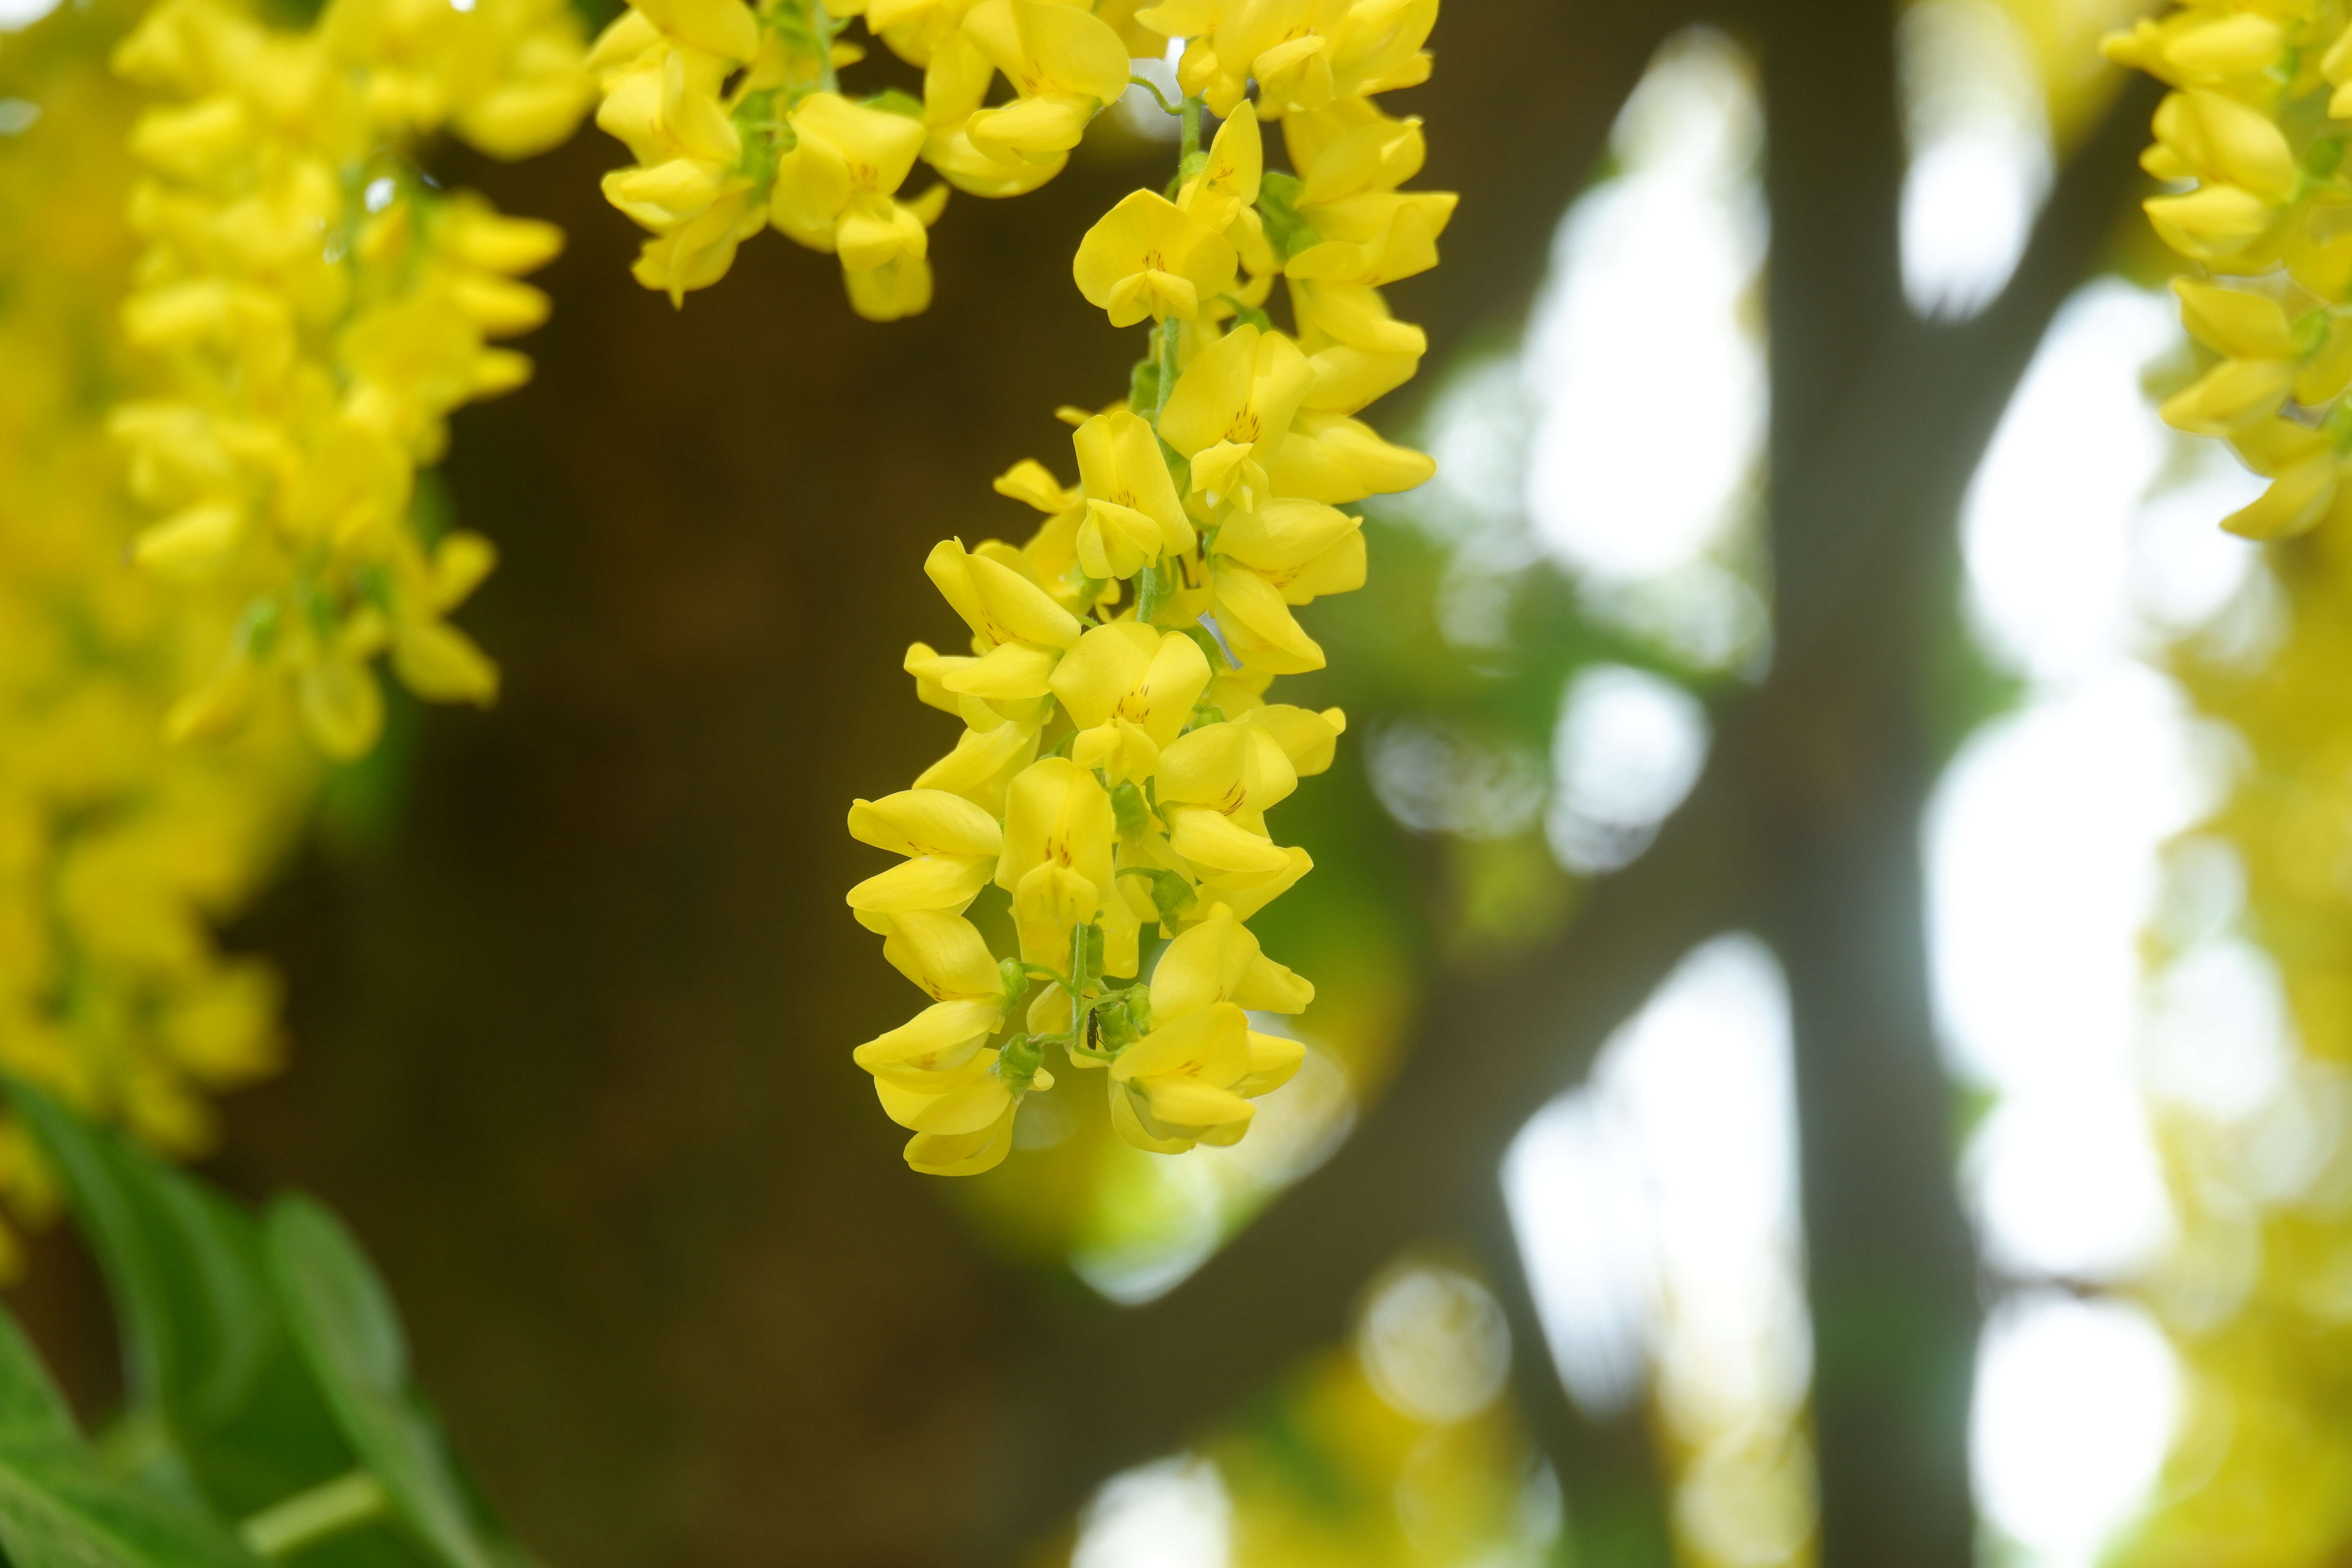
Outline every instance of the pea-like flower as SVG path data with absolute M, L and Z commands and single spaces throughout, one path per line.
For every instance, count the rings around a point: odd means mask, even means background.
M 1052 1076 L 1033 1066 L 1027 1077 L 1007 1069 L 1003 1051 L 988 1046 L 1018 994 L 975 927 L 957 914 L 910 910 L 887 917 L 885 956 L 935 1001 L 912 1020 L 856 1048 L 853 1058 L 872 1076 L 886 1115 L 915 1133 L 904 1153 L 910 1166 L 929 1173 L 973 1174 L 1000 1163 L 1010 1145 L 1011 1125 L 1020 1100 L 1032 1088 L 1051 1089 Z
M 2342 159 L 2344 121 L 2352 118 L 2352 31 L 2340 9 L 2303 6 L 2245 6 L 2194 0 L 2107 40 L 2109 58 L 2156 75 L 2174 88 L 2158 106 L 2142 166 L 2174 187 L 2143 204 L 2158 236 L 2210 275 L 2176 281 L 2189 336 L 2215 357 L 2200 376 L 2165 399 L 2161 416 L 2180 430 L 2228 439 L 2246 464 L 2271 481 L 2262 498 L 2222 521 L 2229 531 L 2265 541 L 2305 533 L 2347 512 L 2344 395 L 2352 377 L 2352 187 Z
M 940 683 L 945 689 L 986 699 L 1033 699 L 1047 695 L 1054 666 L 1080 636 L 1080 625 L 1033 580 L 987 554 L 965 552 L 960 541 L 948 541 L 934 548 L 925 565 L 926 574 L 973 632 L 976 658 L 941 675 Z
M 1074 543 L 1077 565 L 1091 579 L 1131 578 L 1143 565 L 1192 550 L 1196 539 L 1160 449 L 1160 439 L 1150 424 L 1135 415 L 1122 410 L 1088 418 L 1073 437 L 1086 501 L 1086 514 L 1076 526 Z
M 996 818 L 972 802 L 939 789 L 908 789 L 875 801 L 855 801 L 848 816 L 849 832 L 860 841 L 907 857 L 901 864 L 856 884 L 847 896 L 850 906 L 863 914 L 893 915 L 912 910 L 962 910 L 995 872 L 1005 842 L 1004 831 Z
M 1244 1134 L 1255 1110 L 1250 1101 L 1287 1081 L 1304 1059 L 1304 1047 L 1295 1040 L 1250 1029 L 1245 1008 L 1283 1014 L 1301 1012 L 1313 999 L 1313 985 L 1264 956 L 1255 938 L 1222 902 L 1202 921 L 1175 939 L 1160 960 L 1150 985 L 1154 1029 L 1110 1065 L 1109 1086 L 1113 1125 L 1125 1141 L 1153 1152 L 1179 1153 L 1197 1143 L 1230 1144 Z
M 1118 621 L 1088 630 L 1051 678 L 1053 691 L 1077 729 L 1070 756 L 1083 769 L 1102 769 L 1111 784 L 1146 780 L 1157 771 L 1161 753 L 1192 720 L 1196 704 L 1212 679 L 1207 658 L 1192 637 L 1132 621 Z
M 132 542 L 131 556 L 232 627 L 206 675 L 172 709 L 167 726 L 181 740 L 221 736 L 283 692 L 318 750 L 340 760 L 364 754 L 383 727 L 379 657 L 420 697 L 488 704 L 498 691 L 495 666 L 445 618 L 489 566 L 486 544 L 449 541 L 431 553 L 415 525 L 415 469 L 440 458 L 452 410 L 525 384 L 530 361 L 494 341 L 532 330 L 547 316 L 547 297 L 519 279 L 562 246 L 551 226 L 499 217 L 478 196 L 442 195 L 409 162 L 415 142 L 446 126 L 494 155 L 515 156 L 560 141 L 586 108 L 592 86 L 578 30 L 557 0 L 482 0 L 467 10 L 368 0 L 331 0 L 308 30 L 274 30 L 223 0 L 163 0 L 121 43 L 115 68 L 164 97 L 134 124 L 130 146 L 150 174 L 132 189 L 131 220 L 147 242 L 121 315 L 124 338 L 165 369 L 155 396 L 119 407 L 108 426 L 126 453 L 131 490 L 159 519 Z
M 1160 417 L 1159 436 L 1188 460 L 1192 490 L 1214 505 L 1230 500 L 1245 508 L 1271 494 L 1265 463 L 1281 447 L 1314 381 L 1314 370 L 1297 345 L 1283 334 L 1242 324 L 1200 353 L 1181 375 Z
M 1314 999 L 1312 984 L 1265 957 L 1245 923 L 1314 868 L 1306 850 L 1276 842 L 1266 814 L 1333 762 L 1347 716 L 1267 700 L 1271 682 L 1327 661 L 1298 611 L 1364 583 L 1368 551 L 1352 501 L 1422 483 L 1435 467 L 1353 416 L 1411 376 L 1427 345 L 1421 329 L 1396 318 L 1382 289 L 1433 265 L 1453 196 L 1402 189 L 1424 157 L 1420 122 L 1386 116 L 1363 95 L 1422 79 L 1433 5 L 1425 0 L 1179 0 L 1137 11 L 1125 0 L 1087 11 L 1017 0 L 896 0 L 870 11 L 894 48 L 925 62 L 922 157 L 958 188 L 994 196 L 1029 188 L 1062 166 L 1081 126 L 1120 85 L 1105 34 L 1124 52 L 1154 53 L 1166 35 L 1189 38 L 1179 79 L 1191 95 L 1172 194 L 1131 192 L 1085 235 L 1073 280 L 1115 326 L 1150 328 L 1120 402 L 1055 412 L 1075 429 L 1076 484 L 1031 458 L 1012 463 L 993 487 L 1025 513 L 1025 542 L 942 542 L 926 568 L 973 633 L 971 655 L 913 645 L 904 661 L 921 701 L 962 721 L 954 746 L 916 780 L 931 816 L 916 824 L 902 805 L 862 835 L 909 857 L 853 896 L 864 921 L 888 935 L 898 909 L 960 910 L 968 896 L 1008 915 L 1019 953 L 994 981 L 958 925 L 963 992 L 939 989 L 940 964 L 892 959 L 942 999 L 920 1020 L 860 1050 L 893 1116 L 919 1132 L 907 1155 L 918 1169 L 968 1174 L 1003 1160 L 1018 1097 L 1050 1081 L 1036 1068 L 1048 1047 L 1079 1068 L 1106 1068 L 1113 1129 L 1130 1145 L 1163 1154 L 1235 1142 L 1305 1058 L 1299 1041 L 1251 1028 L 1250 1012 L 1298 1013 Z M 1283 119 L 1296 174 L 1266 171 L 1260 119 Z M 1297 331 L 1276 331 L 1264 313 L 1276 277 L 1286 277 Z M 986 1044 L 1010 1015 L 1015 978 L 1031 985 L 1019 1034 Z M 1202 97 L 1224 120 L 1205 150 L 1196 136 Z M 1139 985 L 1147 924 L 1168 943 Z M 1001 833 L 979 890 L 983 819 Z M 985 106 L 996 73 L 1013 83 L 1012 102 Z
M 1080 140 L 1089 120 L 1126 89 L 1130 68 L 1129 51 L 1113 27 L 1084 8 L 1044 0 L 980 0 L 964 17 L 961 30 L 1012 86 L 1016 96 L 1009 106 L 975 110 L 964 127 L 972 147 L 1000 165 L 1052 163 L 1055 168 Z
M 1107 312 L 1113 327 L 1130 326 L 1146 319 L 1192 321 L 1210 300 L 1232 289 L 1239 262 L 1231 241 L 1156 193 L 1139 190 L 1129 195 L 1087 233 L 1076 254 L 1073 275 L 1083 296 Z

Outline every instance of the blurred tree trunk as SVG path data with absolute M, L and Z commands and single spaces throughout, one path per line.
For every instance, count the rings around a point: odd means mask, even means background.
M 1953 1121 L 1928 1009 L 1917 826 L 1935 769 L 1927 711 L 1932 649 L 1950 617 L 1952 493 L 1889 471 L 1910 441 L 1857 450 L 1849 427 L 1874 358 L 1893 366 L 1890 391 L 1907 422 L 1930 414 L 1920 347 L 1932 333 L 1906 307 L 1898 251 L 1903 156 L 1891 9 L 1885 0 L 1781 0 L 1760 16 L 1771 249 L 1768 266 L 1771 404 L 1769 496 L 1779 665 L 1767 695 L 1775 737 L 1757 777 L 1776 882 L 1761 923 L 1788 975 L 1795 1046 L 1802 1205 L 1814 1337 L 1812 1406 L 1820 1477 L 1823 1568 L 1967 1568 L 1975 1556 L 1964 1431 L 1977 1308 L 1972 1240 L 1953 1184 Z

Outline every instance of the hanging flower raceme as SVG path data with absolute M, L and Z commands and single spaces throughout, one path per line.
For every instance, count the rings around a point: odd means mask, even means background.
M 527 380 L 529 360 L 491 342 L 533 329 L 548 313 L 545 297 L 517 279 L 554 256 L 562 237 L 551 225 L 501 216 L 478 197 L 435 189 L 403 152 L 419 136 L 445 127 L 498 157 L 531 153 L 570 134 L 590 94 L 576 28 L 562 0 L 478 0 L 469 10 L 409 0 L 331 0 L 313 28 L 294 34 L 268 27 L 233 0 L 163 0 L 116 52 L 121 73 L 176 100 L 142 115 L 131 144 L 148 172 L 131 193 L 131 222 L 147 244 L 121 318 L 126 337 L 166 370 L 160 395 L 122 404 L 112 419 L 136 496 L 161 515 L 131 546 L 142 567 L 235 608 L 235 623 L 207 675 L 170 715 L 175 737 L 222 731 L 289 689 L 313 743 L 336 759 L 364 753 L 381 728 L 380 654 L 419 697 L 487 703 L 496 694 L 496 668 L 446 617 L 492 566 L 488 542 L 468 533 L 427 538 L 415 521 L 415 471 L 440 458 L 451 410 Z
M 1103 1074 L 1112 1125 L 1129 1144 L 1163 1154 L 1240 1140 L 1261 1097 L 1297 1070 L 1303 1047 L 1250 1027 L 1252 1012 L 1297 1014 L 1313 1000 L 1312 984 L 1265 957 L 1245 922 L 1313 868 L 1305 850 L 1281 843 L 1267 814 L 1333 760 L 1345 716 L 1266 700 L 1271 681 L 1327 662 L 1297 611 L 1365 581 L 1362 521 L 1344 506 L 1428 479 L 1430 459 L 1384 441 L 1352 416 L 1410 376 L 1425 346 L 1420 330 L 1394 320 L 1380 289 L 1432 265 L 1454 197 L 1398 189 L 1422 163 L 1420 125 L 1386 116 L 1361 95 L 1421 79 L 1432 5 L 1161 8 L 1139 18 L 1191 34 L 1185 68 L 1230 115 L 1203 150 L 1199 97 L 1187 100 L 1180 167 L 1167 192 L 1131 192 L 1084 236 L 1073 281 L 1114 327 L 1148 326 L 1149 343 L 1122 405 L 1071 417 L 1075 484 L 1034 458 L 1014 463 L 995 486 L 1040 517 L 1025 544 L 941 542 L 925 570 L 971 634 L 969 653 L 914 644 L 905 659 L 920 700 L 963 721 L 957 744 L 903 792 L 852 806 L 852 835 L 902 858 L 847 895 L 857 920 L 885 938 L 885 956 L 932 999 L 920 1015 L 856 1049 L 919 1172 L 975 1174 L 1004 1159 L 1024 1097 L 1054 1088 L 1046 1053 Z M 1020 100 L 958 121 L 951 159 L 1058 166 L 1097 94 L 1066 66 L 1095 48 L 1081 8 L 992 0 L 962 10 L 936 0 L 868 12 L 877 31 L 940 81 L 978 56 L 1013 80 Z M 1282 111 L 1295 173 L 1265 170 L 1258 105 Z M 1276 278 L 1287 276 L 1297 331 L 1281 331 L 1265 312 Z M 934 127 L 924 154 L 961 184 Z
M 232 630 L 236 607 L 123 564 L 144 521 L 126 498 L 103 410 L 140 385 L 141 358 L 122 343 L 118 310 L 140 247 L 123 210 L 137 171 L 123 140 L 140 95 L 108 72 L 106 55 L 131 21 L 128 4 L 99 0 L 60 8 L 0 47 L 0 99 L 35 113 L 0 138 L 0 1067 L 165 1153 L 201 1152 L 214 1138 L 213 1095 L 268 1074 L 283 1055 L 277 976 L 257 958 L 224 951 L 215 932 L 254 895 L 296 835 L 316 795 L 320 769 L 286 712 L 275 712 L 215 745 L 168 744 L 163 716 Z M 0 1116 L 0 1278 L 17 1270 L 16 1222 L 37 1223 L 54 1205 L 55 1182 L 16 1122 Z
M 1059 173 L 1093 118 L 1127 89 L 1133 56 L 1159 57 L 1166 40 L 1128 18 L 1119 26 L 1085 5 L 1044 0 L 880 0 L 827 7 L 814 0 L 638 0 L 598 38 L 589 61 L 603 96 L 597 124 L 626 145 L 635 162 L 605 179 L 607 199 L 651 233 L 635 270 L 639 281 L 677 301 L 725 276 L 740 244 L 771 225 L 799 244 L 839 256 L 851 306 L 867 319 L 889 321 L 921 311 L 930 300 L 927 229 L 940 218 L 951 187 L 988 198 L 1026 194 Z M 847 17 L 862 13 L 868 30 L 925 75 L 922 99 L 890 90 L 858 99 L 844 93 L 838 72 L 863 58 L 862 47 L 838 40 Z M 940 177 L 911 197 L 901 191 L 919 160 Z M 987 101 L 1000 78 L 1011 89 L 1009 100 Z
M 2300 535 L 2352 509 L 2352 489 L 2342 482 L 2352 459 L 2352 406 L 2342 396 L 2352 379 L 2352 173 L 2343 158 L 2352 126 L 2352 30 L 2340 5 L 2258 7 L 2197 0 L 2108 40 L 2109 57 L 2158 76 L 2175 89 L 2160 103 L 2142 165 L 2159 178 L 2189 187 L 2149 199 L 2145 208 L 2161 238 L 2206 274 L 2177 282 L 2189 335 L 2216 357 L 2202 376 L 2165 401 L 2162 416 L 2179 429 L 2225 438 L 2271 486 L 2258 500 L 2223 521 L 2231 531 L 2264 541 Z

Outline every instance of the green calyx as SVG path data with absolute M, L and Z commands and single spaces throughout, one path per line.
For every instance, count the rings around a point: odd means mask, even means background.
M 1297 201 L 1303 186 L 1297 175 L 1270 170 L 1263 175 L 1256 206 L 1268 241 L 1279 259 L 1286 261 L 1308 247 L 1320 241 L 1321 237 L 1297 211 Z
M 1137 842 L 1145 837 L 1151 830 L 1153 816 L 1142 790 L 1130 779 L 1112 786 L 1109 793 L 1118 836 L 1124 842 Z
M 1198 900 L 1195 891 L 1178 872 L 1160 868 L 1128 867 L 1120 868 L 1118 875 L 1148 878 L 1153 900 L 1163 927 L 1170 927 L 1192 911 Z

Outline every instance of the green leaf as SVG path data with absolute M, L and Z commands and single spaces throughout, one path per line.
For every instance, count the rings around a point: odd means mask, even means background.
M 263 1268 L 260 1230 L 251 1216 L 219 1192 L 154 1158 L 116 1133 L 92 1127 L 37 1089 L 12 1081 L 9 1099 L 56 1169 L 107 1280 L 123 1343 L 130 1408 L 104 1446 L 115 1467 L 186 1501 L 206 1500 L 229 1518 L 242 1516 L 347 1469 L 352 1459 L 321 1396 L 287 1337 Z
M 195 1510 L 105 1475 L 89 1450 L 78 1442 L 50 1438 L 0 1442 L 0 1543 L 12 1568 L 257 1568 L 258 1560 L 247 1553 L 217 1525 Z
M 203 1513 L 108 1476 L 81 1437 L 65 1403 L 12 1317 L 0 1310 L 0 1547 L 12 1568 L 256 1568 L 256 1561 Z
M 71 1412 L 13 1317 L 0 1309 L 0 1448 L 81 1441 Z
M 436 1426 L 409 1397 L 405 1342 L 394 1305 L 370 1262 L 340 1222 L 322 1205 L 290 1194 L 273 1203 L 265 1222 L 269 1273 L 295 1342 L 324 1392 L 348 1442 L 390 1496 L 395 1509 L 446 1568 L 493 1568 L 493 1553 L 478 1534 L 471 1508 Z

